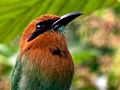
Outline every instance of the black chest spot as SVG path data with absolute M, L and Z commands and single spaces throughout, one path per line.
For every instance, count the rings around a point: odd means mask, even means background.
M 64 52 L 66 51 L 62 51 L 58 48 L 56 49 L 49 49 L 49 50 L 52 54 L 53 55 L 57 55 L 61 57 L 66 57 L 68 55 Z
M 51 53 L 54 55 L 60 55 L 61 51 L 58 49 L 56 50 L 55 50 Z

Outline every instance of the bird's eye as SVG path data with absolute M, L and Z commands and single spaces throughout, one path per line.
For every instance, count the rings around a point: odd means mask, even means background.
M 42 24 L 40 25 L 39 23 L 36 27 L 36 29 L 43 29 L 44 27 L 44 25 Z

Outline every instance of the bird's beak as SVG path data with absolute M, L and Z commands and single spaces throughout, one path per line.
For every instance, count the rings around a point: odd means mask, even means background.
M 83 15 L 83 13 L 81 12 L 74 12 L 64 15 L 54 22 L 49 28 L 49 30 L 52 29 L 57 30 L 57 28 L 59 28 L 61 26 L 65 26 L 74 19 L 81 15 Z M 28 42 L 32 40 L 37 37 L 40 33 L 35 33 L 39 31 L 34 31 L 36 32 L 32 32 L 34 33 L 29 37 Z M 43 33 L 43 32 L 42 31 L 42 33 Z
M 59 19 L 52 24 L 51 27 L 52 28 L 56 29 L 58 26 L 65 26 L 74 19 L 81 15 L 83 15 L 83 13 L 81 12 L 74 12 L 66 14 L 61 17 L 59 18 L 61 19 Z

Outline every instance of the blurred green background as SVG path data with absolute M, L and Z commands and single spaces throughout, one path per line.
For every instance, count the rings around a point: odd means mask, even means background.
M 24 30 L 31 21 L 36 18 L 43 14 L 54 14 L 60 16 L 71 12 L 80 11 L 84 13 L 84 15 L 71 22 L 67 27 L 66 34 L 65 34 L 67 39 L 68 47 L 72 55 L 74 61 L 75 67 L 75 73 L 73 81 L 71 88 L 71 90 L 120 90 L 120 0 L 53 0 L 55 1 L 49 0 L 8 0 L 10 1 L 5 0 L 1 0 L 0 3 L 0 90 L 9 90 L 10 88 L 10 77 L 11 71 L 15 61 L 19 48 L 19 44 L 21 36 Z

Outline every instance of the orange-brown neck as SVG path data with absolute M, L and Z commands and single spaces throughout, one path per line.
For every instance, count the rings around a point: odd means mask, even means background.
M 26 62 L 24 66 L 25 74 L 29 74 L 27 76 L 31 75 L 32 77 L 34 76 L 38 78 L 38 82 L 43 83 L 45 83 L 45 85 L 44 87 L 49 87 L 47 85 L 52 86 L 52 89 L 49 90 L 55 90 L 56 86 L 54 83 L 56 84 L 58 83 L 57 87 L 61 87 L 69 88 L 72 80 L 74 71 L 74 67 L 73 63 L 72 58 L 68 50 L 65 37 L 63 34 L 58 31 L 52 32 L 48 31 L 40 35 L 36 38 L 30 42 L 25 43 L 24 47 L 19 51 L 25 50 L 23 51 L 27 53 L 25 53 L 22 58 L 22 62 Z
M 21 39 L 20 46 L 20 52 L 24 52 L 25 50 L 32 49 L 36 49 L 34 48 L 38 49 L 36 48 L 43 49 L 48 48 L 55 49 L 59 48 L 59 49 L 63 50 L 67 49 L 66 38 L 65 37 L 61 32 L 57 31 L 51 32 L 53 31 L 46 31 L 46 32 L 40 35 L 33 40 L 29 42 L 27 42 L 27 37 L 25 40 L 21 40 L 24 38 Z

